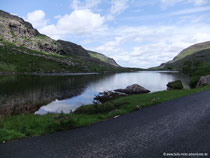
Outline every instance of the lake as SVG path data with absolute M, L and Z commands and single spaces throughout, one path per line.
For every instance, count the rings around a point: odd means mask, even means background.
M 189 80 L 187 76 L 177 72 L 157 71 L 143 71 L 139 72 L 133 72 L 110 74 L 85 74 L 65 75 L 61 76 L 55 75 L 51 76 L 47 75 L 48 76 L 40 75 L 42 76 L 34 75 L 0 75 L 0 115 L 4 115 L 11 114 L 11 115 L 25 113 L 29 112 L 37 114 L 58 113 L 62 112 L 67 113 L 73 111 L 77 108 L 82 105 L 90 104 L 93 102 L 93 98 L 100 92 L 122 88 L 125 88 L 130 85 L 134 84 L 138 84 L 148 89 L 152 92 L 165 90 L 167 89 L 166 84 L 171 81 L 177 80 L 181 80 L 183 83 L 185 88 L 189 88 L 188 86 Z

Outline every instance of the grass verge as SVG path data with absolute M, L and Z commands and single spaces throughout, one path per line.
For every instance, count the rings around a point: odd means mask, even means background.
M 202 88 L 192 89 L 177 90 L 163 91 L 147 94 L 132 95 L 124 97 L 119 98 L 102 104 L 88 105 L 79 107 L 74 113 L 70 114 L 49 114 L 41 116 L 38 115 L 28 114 L 10 116 L 6 116 L 0 119 L 0 142 L 4 142 L 16 139 L 18 139 L 30 136 L 38 136 L 43 134 L 55 132 L 56 131 L 65 130 L 78 127 L 90 125 L 94 123 L 108 119 L 113 117 L 117 115 L 121 115 L 146 107 L 167 101 L 173 99 L 188 95 L 205 90 L 210 89 L 210 86 L 206 86 Z

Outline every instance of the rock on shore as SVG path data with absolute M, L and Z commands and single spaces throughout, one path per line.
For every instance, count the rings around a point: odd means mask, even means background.
M 206 75 L 208 76 L 201 76 L 200 80 L 198 82 L 196 87 L 200 87 L 210 84 L 210 75 Z
M 117 89 L 113 91 L 115 91 L 127 94 L 136 94 L 147 93 L 151 92 L 149 90 L 137 84 L 132 84 L 134 85 L 129 86 L 124 89 Z

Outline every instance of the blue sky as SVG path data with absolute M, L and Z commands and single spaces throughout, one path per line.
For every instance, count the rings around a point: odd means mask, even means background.
M 149 68 L 147 67 L 157 66 L 162 63 L 170 60 L 182 50 L 187 47 L 193 44 L 206 41 L 210 41 L 210 0 L 107 0 L 105 1 L 99 0 L 28 0 L 0 0 L 0 9 L 17 15 L 32 23 L 34 27 L 43 33 L 55 39 L 62 39 L 77 43 L 85 48 L 102 53 L 115 59 L 121 66 Z

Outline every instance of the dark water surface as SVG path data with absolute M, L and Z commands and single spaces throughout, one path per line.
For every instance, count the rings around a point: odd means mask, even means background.
M 95 96 L 100 92 L 107 90 L 112 90 L 120 88 L 125 88 L 129 85 L 134 84 L 138 84 L 148 89 L 153 92 L 167 89 L 166 84 L 171 81 L 179 79 L 184 83 L 185 88 L 188 88 L 188 84 L 189 80 L 187 76 L 176 72 L 159 72 L 146 71 L 142 72 L 131 72 L 127 73 L 107 74 L 89 74 L 57 76 L 43 76 L 21 75 L 7 75 L 9 76 L 1 75 L 0 78 L 0 115 L 11 114 L 18 114 L 28 112 L 39 114 L 45 114 L 50 112 L 54 113 L 58 113 L 62 111 L 68 114 L 72 109 L 73 111 L 79 106 L 92 103 Z

